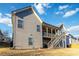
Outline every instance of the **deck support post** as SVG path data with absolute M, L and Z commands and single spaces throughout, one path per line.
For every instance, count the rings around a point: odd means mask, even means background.
M 48 36 L 48 27 L 46 27 L 46 36 Z
M 52 38 L 52 27 L 51 29 L 51 40 Z

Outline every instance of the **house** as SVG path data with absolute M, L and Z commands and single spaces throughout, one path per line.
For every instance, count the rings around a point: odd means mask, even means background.
M 9 46 L 9 43 L 11 39 L 10 39 L 6 37 L 5 36 L 3 32 L 3 31 L 0 30 L 0 46 L 5 46 L 3 47 Z
M 4 39 L 4 36 L 1 30 L 0 31 L 0 41 L 1 43 Z
M 67 47 L 71 47 L 75 44 L 79 44 L 78 38 L 77 38 L 70 34 L 68 34 L 66 40 Z
M 33 49 L 48 48 L 65 48 L 66 46 L 66 34 L 65 36 L 66 32 L 62 29 L 64 29 L 64 25 L 63 24 L 60 26 L 58 26 L 58 27 L 47 23 L 41 20 L 39 16 L 37 14 L 33 7 L 29 6 L 30 7 L 27 7 L 13 11 L 12 13 L 12 17 L 13 31 L 13 47 L 16 49 Z
M 71 47 L 72 37 L 69 33 L 66 37 L 66 44 L 68 45 L 66 45 L 69 49 Z

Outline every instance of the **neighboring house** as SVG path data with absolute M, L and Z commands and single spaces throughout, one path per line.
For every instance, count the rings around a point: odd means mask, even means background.
M 10 37 L 6 37 L 6 41 L 4 42 L 10 43 L 12 40 L 12 38 Z
M 3 32 L 0 30 L 0 46 L 10 46 L 11 39 L 10 38 L 5 36 Z
M 75 37 L 70 34 L 71 38 L 71 44 L 79 44 L 78 38 Z
M 66 44 L 67 47 L 71 47 L 71 40 L 72 42 L 71 38 L 73 38 L 68 34 L 66 37 L 66 42 L 67 46 Z
M 28 49 L 43 48 L 65 48 L 66 46 L 66 38 L 65 34 L 67 33 L 65 33 L 63 24 L 60 26 L 59 27 L 51 25 L 41 20 L 40 18 L 35 11 L 34 8 L 29 6 L 29 7 L 24 8 L 16 10 L 12 12 L 12 16 L 13 30 L 13 47 L 16 49 Z
M 8 45 L 6 43 L 6 41 L 5 37 L 2 31 L 0 29 L 0 47 Z
M 79 44 L 79 43 L 78 39 L 73 36 L 74 35 L 69 34 L 65 37 L 67 37 L 66 40 L 67 47 L 71 47 L 72 44 Z

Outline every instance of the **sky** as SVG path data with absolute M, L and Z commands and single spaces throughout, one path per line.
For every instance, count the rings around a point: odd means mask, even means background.
M 12 22 L 11 16 L 11 12 L 14 10 L 29 6 L 33 6 L 35 10 L 42 20 L 48 23 L 53 25 L 58 26 L 62 24 L 64 24 L 65 27 L 68 33 L 69 33 L 76 37 L 79 37 L 79 4 L 78 3 L 74 4 L 76 3 L 40 3 L 36 4 L 32 3 L 0 3 L 0 29 L 3 31 L 8 31 L 11 38 L 12 36 L 12 24 L 11 20 Z

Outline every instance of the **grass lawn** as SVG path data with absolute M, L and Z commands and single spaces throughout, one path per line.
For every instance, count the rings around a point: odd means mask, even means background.
M 54 49 L 46 49 L 32 50 L 12 50 L 8 48 L 0 48 L 0 55 L 5 56 L 79 56 L 79 48 L 68 48 Z

